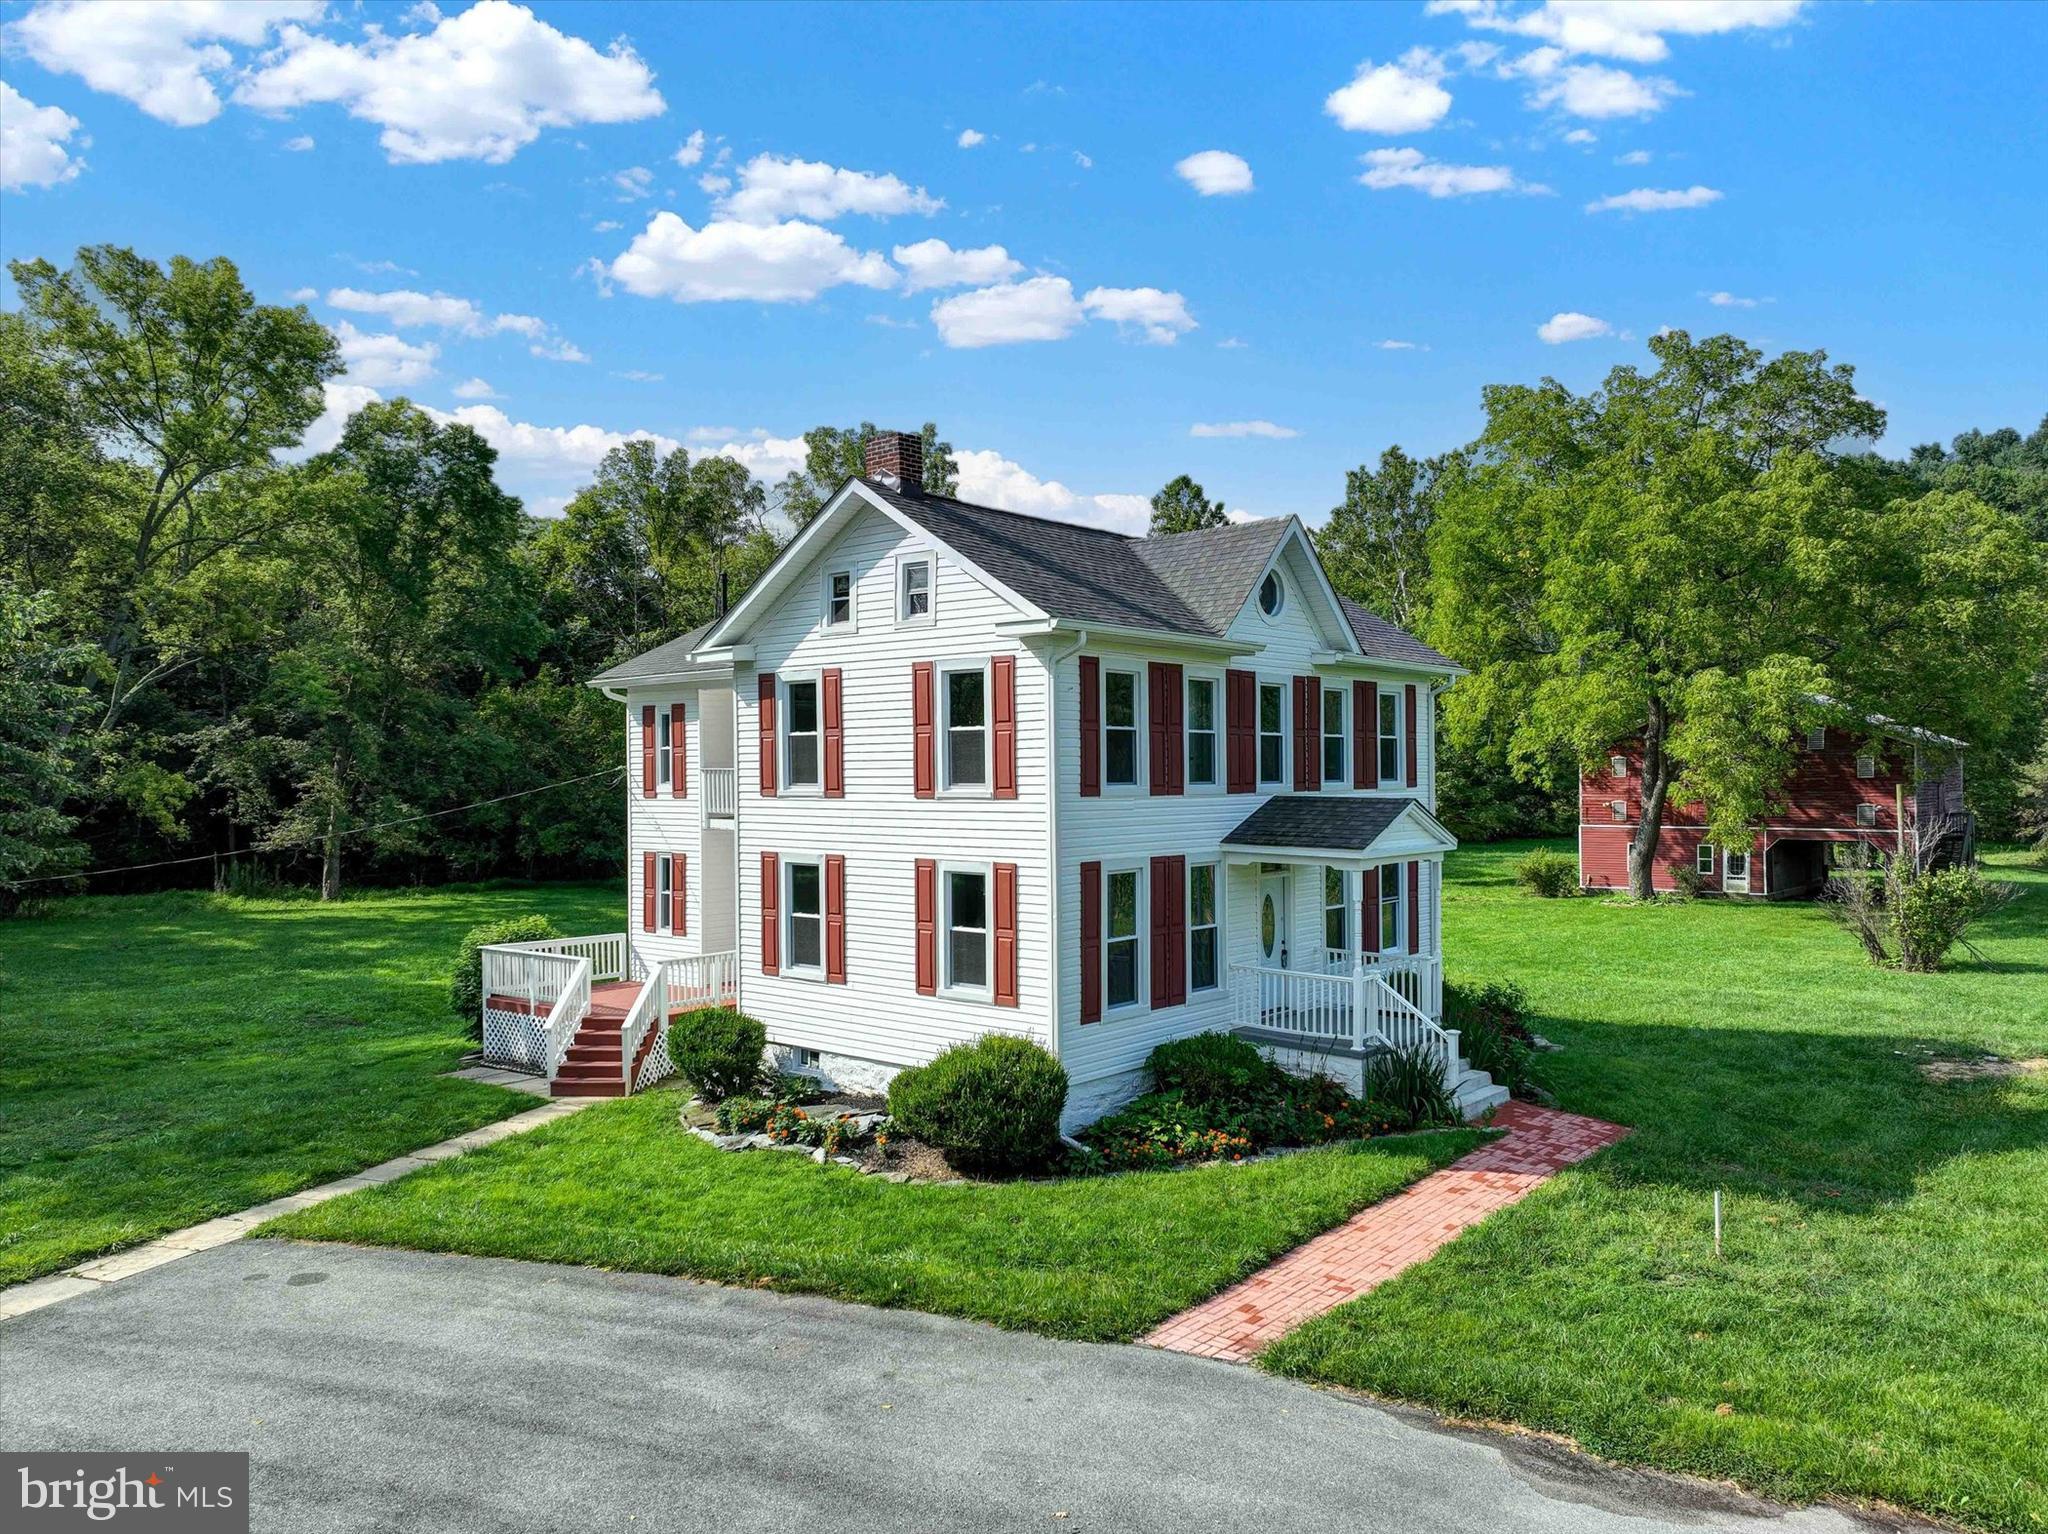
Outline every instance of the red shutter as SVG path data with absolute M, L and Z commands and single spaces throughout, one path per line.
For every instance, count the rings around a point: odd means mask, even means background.
M 644 853 L 642 874 L 643 884 L 643 931 L 651 933 L 657 931 L 657 904 L 658 898 L 656 853 Z
M 993 743 L 992 794 L 996 799 L 1015 799 L 1017 795 L 1017 759 L 1016 664 L 1014 656 L 998 655 L 991 659 L 991 691 L 990 716 Z
M 1381 870 L 1377 867 L 1365 869 L 1361 879 L 1360 921 L 1361 925 L 1361 951 L 1368 953 L 1380 952 L 1381 937 L 1379 903 Z
M 1080 794 L 1085 797 L 1099 796 L 1101 787 L 1100 771 L 1101 767 L 1100 671 L 1098 657 L 1082 655 L 1079 659 Z
M 758 729 L 759 791 L 762 796 L 773 797 L 777 792 L 777 769 L 776 680 L 774 672 L 765 672 L 758 677 Z
M 1410 953 L 1419 953 L 1421 949 L 1422 910 L 1421 905 L 1421 862 L 1411 860 L 1407 866 L 1407 900 L 1408 948 Z
M 1226 726 L 1227 790 L 1231 793 L 1254 792 L 1256 787 L 1256 712 L 1257 700 L 1255 675 L 1250 671 L 1231 670 L 1226 673 Z
M 671 730 L 672 750 L 672 793 L 675 798 L 687 797 L 688 755 L 687 706 L 681 703 L 674 705 Z
M 1416 684 L 1407 684 L 1405 688 L 1405 761 L 1406 787 L 1413 788 L 1418 786 L 1418 690 Z
M 913 665 L 913 761 L 915 798 L 929 799 L 935 796 L 936 766 L 934 710 L 934 667 L 932 662 L 918 662 Z
M 1154 796 L 1183 794 L 1185 773 L 1183 703 L 1183 670 L 1180 664 L 1153 662 L 1148 665 L 1149 735 L 1150 743 L 1150 791 Z
M 846 984 L 845 913 L 845 857 L 838 855 L 827 855 L 824 860 L 825 954 L 826 979 L 828 983 Z
M 993 1000 L 996 1005 L 1015 1008 L 1019 1005 L 1018 960 L 1018 865 L 998 862 L 993 869 Z
M 1083 1024 L 1099 1021 L 1102 1015 L 1102 869 L 1100 862 L 1091 861 L 1080 864 L 1081 897 L 1080 914 L 1081 962 L 1080 967 L 1080 1019 Z
M 687 854 L 671 854 L 671 931 L 678 936 L 687 936 Z
M 1353 682 L 1353 787 L 1360 789 L 1377 788 L 1377 685 L 1371 681 L 1359 680 Z
M 1156 857 L 1151 860 L 1151 958 L 1152 1004 L 1154 1008 L 1182 1005 L 1187 1001 L 1186 932 L 1186 860 L 1184 856 Z
M 1293 734 L 1295 761 L 1293 778 L 1296 791 L 1315 791 L 1320 787 L 1321 773 L 1320 740 L 1320 683 L 1314 676 L 1295 677 L 1294 693 L 1295 717 Z
M 829 668 L 822 671 L 820 688 L 823 719 L 823 793 L 826 797 L 843 797 L 843 719 L 842 674 L 839 668 Z
M 761 970 L 766 975 L 779 975 L 779 859 L 776 853 L 764 852 L 760 855 Z
M 641 709 L 641 759 L 643 775 L 643 797 L 655 797 L 656 790 L 656 709 L 648 704 Z
M 916 990 L 922 995 L 936 995 L 937 989 L 937 866 L 933 859 L 917 859 L 915 866 L 915 972 Z

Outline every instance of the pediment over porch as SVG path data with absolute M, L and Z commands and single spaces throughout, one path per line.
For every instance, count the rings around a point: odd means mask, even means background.
M 1230 863 L 1301 862 L 1354 870 L 1394 860 L 1440 857 L 1457 846 L 1456 838 L 1415 798 L 1303 793 L 1272 796 L 1221 840 L 1222 853 Z

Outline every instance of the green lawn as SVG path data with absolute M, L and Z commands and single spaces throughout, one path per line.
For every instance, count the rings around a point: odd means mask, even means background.
M 2048 878 L 2003 855 L 1993 862 L 2027 892 L 1984 930 L 1984 958 L 1931 977 L 1877 971 L 1818 909 L 1802 905 L 1633 906 L 1603 898 L 1548 902 L 1521 895 L 1509 880 L 1512 846 L 1458 854 L 1446 903 L 1446 955 L 1454 978 L 1513 977 L 1529 989 L 1547 1034 L 1567 1048 L 1544 1063 L 1564 1107 L 1637 1126 L 1635 1136 L 1481 1225 L 1427 1264 L 1282 1341 L 1261 1362 L 1282 1373 L 1563 1433 L 1604 1455 L 1729 1478 L 1784 1496 L 1846 1495 L 1885 1499 L 1986 1527 L 2038 1531 L 2048 1519 L 2048 1074 L 1938 1084 L 1916 1068 L 1932 1057 L 2048 1057 Z M 1725 1190 L 1725 1254 L 1711 1250 L 1711 1193 Z
M 446 1004 L 447 975 L 460 935 L 475 922 L 539 909 L 570 931 L 611 930 L 622 916 L 615 886 L 556 886 L 371 893 L 328 906 L 301 899 L 250 899 L 191 893 L 65 900 L 48 916 L 0 923 L 0 1284 L 19 1282 L 127 1244 L 332 1178 L 531 1106 L 531 1099 L 496 1088 L 440 1078 L 469 1046 Z
M 1474 1130 L 1401 1137 L 1314 1151 L 1260 1163 L 1054 1182 L 989 1185 L 901 1185 L 784 1153 L 721 1153 L 680 1130 L 677 1093 L 654 1092 L 596 1108 L 406 1178 L 269 1223 L 260 1233 L 670 1273 L 957 1315 L 1058 1336 L 1096 1340 L 1127 1340 L 1466 1151 L 1482 1137 Z

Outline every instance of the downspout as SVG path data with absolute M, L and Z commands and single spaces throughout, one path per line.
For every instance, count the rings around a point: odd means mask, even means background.
M 1081 629 L 1072 644 L 1063 651 L 1048 650 L 1045 655 L 1047 724 L 1045 733 L 1046 745 L 1047 825 L 1050 875 L 1047 902 L 1049 915 L 1048 976 L 1050 993 L 1049 1028 L 1050 1051 L 1057 1059 L 1061 1053 L 1062 985 L 1062 946 L 1060 940 L 1060 899 L 1063 882 L 1058 811 L 1059 797 L 1058 701 L 1057 696 L 1059 667 L 1089 643 L 1089 632 Z

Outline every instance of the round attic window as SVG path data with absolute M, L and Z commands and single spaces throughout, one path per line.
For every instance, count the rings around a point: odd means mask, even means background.
M 1258 602 L 1261 612 L 1268 617 L 1278 616 L 1284 604 L 1284 586 L 1277 571 L 1268 571 L 1261 583 L 1258 593 Z

